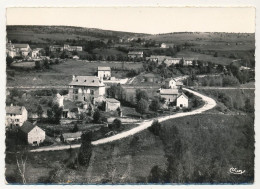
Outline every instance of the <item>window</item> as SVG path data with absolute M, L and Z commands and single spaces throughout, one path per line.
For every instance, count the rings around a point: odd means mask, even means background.
M 183 104 L 180 104 L 180 107 L 183 107 Z
M 73 92 L 74 94 L 78 94 L 78 89 L 74 89 Z
M 15 119 L 16 122 L 19 122 L 19 119 Z
M 94 90 L 91 90 L 90 93 L 92 95 L 94 95 Z

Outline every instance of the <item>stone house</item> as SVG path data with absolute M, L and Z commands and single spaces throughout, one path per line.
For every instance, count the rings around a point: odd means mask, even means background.
M 45 139 L 45 131 L 43 130 L 39 127 L 38 126 L 27 121 L 22 125 L 24 126 L 20 127 L 19 134 L 20 137 L 29 144 L 32 145 L 38 145 L 44 141 Z
M 106 108 L 105 108 L 107 112 L 110 111 L 116 111 L 119 107 L 120 109 L 120 101 L 117 100 L 113 98 L 106 98 Z
M 16 56 L 21 56 L 25 57 L 28 56 L 31 51 L 31 49 L 29 45 L 30 44 L 13 44 L 14 48 L 16 52 Z

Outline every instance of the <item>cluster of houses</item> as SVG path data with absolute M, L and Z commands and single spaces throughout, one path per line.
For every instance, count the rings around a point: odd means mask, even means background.
M 83 50 L 82 46 L 71 46 L 67 44 L 62 45 L 64 46 L 58 45 L 53 45 L 49 47 L 49 51 L 52 52 L 60 52 L 65 51 L 74 52 L 72 51 L 81 52 Z
M 148 61 L 152 61 L 158 63 L 159 65 L 163 63 L 165 63 L 167 66 L 181 64 L 182 62 L 183 66 L 192 66 L 195 61 L 196 64 L 197 60 L 196 58 L 186 58 L 182 57 L 180 58 L 176 58 L 168 56 L 154 55 L 149 56 L 151 57 L 146 57 L 147 62 Z

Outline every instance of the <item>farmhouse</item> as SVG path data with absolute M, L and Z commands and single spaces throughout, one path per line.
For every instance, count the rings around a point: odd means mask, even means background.
M 68 99 L 74 101 L 83 101 L 90 102 L 93 104 L 96 102 L 94 101 L 98 101 L 99 97 L 104 96 L 105 94 L 105 86 L 102 79 L 101 81 L 97 76 L 75 76 L 73 75 L 72 81 L 69 85 L 69 88 Z
M 161 89 L 160 92 L 160 97 L 165 99 L 166 103 L 174 102 L 177 98 L 178 94 L 179 94 L 178 89 Z
M 77 141 L 81 139 L 82 131 L 77 131 L 79 132 L 71 133 L 65 133 L 61 134 L 60 138 L 62 142 L 68 142 Z
M 128 57 L 131 58 L 143 58 L 143 52 L 141 51 L 131 51 L 128 53 Z
M 176 106 L 181 108 L 185 108 L 183 107 L 187 108 L 188 106 L 188 97 L 183 93 L 182 93 L 178 95 L 176 102 Z
M 16 56 L 21 56 L 25 57 L 28 56 L 31 51 L 31 49 L 29 45 L 30 44 L 13 44 L 16 52 Z
M 109 67 L 103 67 L 99 66 L 98 69 L 98 77 L 101 81 L 103 79 L 107 79 L 111 78 L 111 68 Z
M 106 109 L 107 113 L 109 111 L 114 111 L 118 109 L 119 107 L 120 109 L 120 101 L 117 100 L 113 98 L 106 98 Z
M 33 49 L 30 54 L 32 58 L 38 58 L 40 55 L 40 51 L 43 49 L 39 48 L 35 48 L 37 49 Z
M 44 141 L 45 139 L 45 131 L 43 130 L 39 127 L 38 126 L 31 123 L 27 121 L 26 121 L 20 129 L 19 134 L 19 136 L 29 144 L 34 145 L 38 145 Z
M 183 85 L 184 84 L 180 81 L 178 81 L 172 78 L 169 78 L 165 80 L 165 87 L 168 88 L 177 89 L 181 89 Z
M 11 103 L 11 106 L 6 106 L 6 126 L 10 126 L 11 130 L 13 126 L 22 126 L 23 124 L 27 119 L 28 115 L 27 115 L 28 113 L 25 107 L 23 106 L 13 106 Z

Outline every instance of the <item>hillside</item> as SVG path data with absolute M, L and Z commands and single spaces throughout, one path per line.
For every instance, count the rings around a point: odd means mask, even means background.
M 64 41 L 68 39 L 71 40 L 78 40 L 82 39 L 89 40 L 102 40 L 107 41 L 105 40 L 111 39 L 115 40 L 121 38 L 137 37 L 141 36 L 145 36 L 148 34 L 136 33 L 126 32 L 106 30 L 92 28 L 88 28 L 68 26 L 26 26 L 11 25 L 6 27 L 7 33 L 7 37 L 9 40 L 26 41 L 31 41 L 34 43 L 48 43 L 54 40 L 57 41 Z

